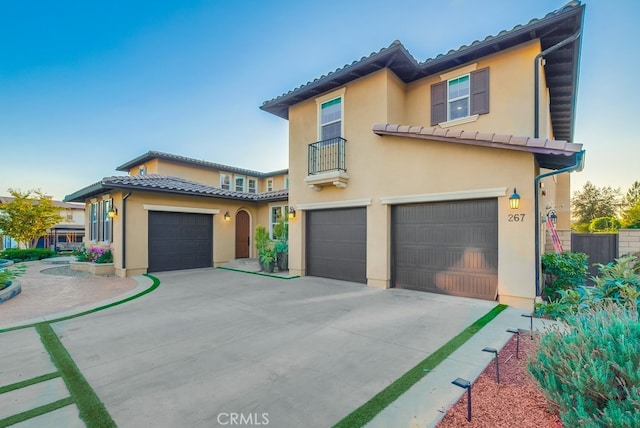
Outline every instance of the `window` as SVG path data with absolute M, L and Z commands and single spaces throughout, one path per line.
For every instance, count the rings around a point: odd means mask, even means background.
M 100 241 L 111 242 L 113 234 L 113 221 L 108 215 L 109 210 L 113 207 L 113 199 L 107 199 L 99 202 L 94 202 L 90 204 L 89 223 L 90 221 L 89 230 L 89 240 L 95 242 Z
M 257 183 L 256 179 L 248 179 L 248 192 L 251 193 L 257 193 Z
M 237 177 L 239 176 L 235 177 L 235 191 L 238 192 L 245 192 L 245 177 Z
M 484 68 L 447 80 L 431 85 L 431 126 L 446 122 L 465 118 L 477 115 L 489 113 L 489 68 Z
M 469 102 L 470 88 L 469 75 L 465 75 L 448 81 L 448 120 L 454 120 L 460 118 L 469 116 Z
M 267 182 L 267 187 L 266 191 L 269 192 L 273 191 L 273 179 L 268 179 Z
M 102 200 L 101 225 L 101 241 L 112 242 L 112 223 L 111 219 L 108 214 L 113 205 L 113 199 Z
M 342 98 L 339 97 L 320 104 L 320 141 L 336 138 L 342 136 Z
M 99 206 L 98 201 L 90 204 L 90 216 L 89 239 L 92 241 L 96 241 L 99 239 L 98 216 Z
M 139 173 L 138 175 L 142 176 L 147 174 L 147 169 L 145 165 L 143 165 L 139 167 Z
M 271 239 L 276 239 L 274 232 L 275 227 L 280 221 L 284 221 L 285 224 L 288 224 L 288 206 L 272 206 L 271 209 L 270 235 Z
M 225 174 L 220 174 L 220 188 L 223 189 L 227 190 L 231 190 L 231 178 L 229 175 Z
M 285 176 L 284 181 L 285 185 L 285 189 L 288 189 L 289 187 L 289 177 L 287 176 Z

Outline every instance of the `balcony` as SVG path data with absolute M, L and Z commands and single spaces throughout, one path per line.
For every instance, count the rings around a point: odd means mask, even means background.
M 308 145 L 308 174 L 304 181 L 312 188 L 318 191 L 322 190 L 322 186 L 331 185 L 341 188 L 346 188 L 349 179 L 346 168 L 346 140 L 340 137 L 324 140 L 314 143 Z

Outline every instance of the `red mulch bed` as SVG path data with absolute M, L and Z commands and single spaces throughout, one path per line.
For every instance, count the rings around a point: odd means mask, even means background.
M 472 415 L 471 422 L 467 422 L 467 393 L 448 411 L 442 421 L 438 424 L 436 428 L 461 427 L 532 427 L 541 428 L 550 427 L 554 428 L 563 427 L 556 408 L 544 395 L 527 370 L 527 356 L 535 353 L 536 343 L 529 335 L 521 334 L 520 339 L 519 359 L 516 358 L 516 334 L 499 353 L 500 384 L 496 383 L 495 360 L 491 362 L 472 385 Z

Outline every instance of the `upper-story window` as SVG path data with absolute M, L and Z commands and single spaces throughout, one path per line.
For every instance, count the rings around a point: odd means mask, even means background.
M 141 165 L 139 168 L 139 170 L 138 175 L 142 176 L 147 174 L 147 169 L 145 165 Z
M 326 140 L 342 136 L 342 97 L 338 97 L 320 104 L 320 140 Z
M 448 91 L 448 120 L 454 120 L 460 118 L 469 116 L 469 106 L 470 84 L 469 74 L 447 81 Z
M 220 174 L 220 188 L 226 190 L 231 190 L 231 176 L 227 174 Z
M 238 192 L 245 192 L 245 177 L 237 176 L 235 178 L 235 191 Z
M 251 193 L 257 193 L 257 183 L 256 179 L 254 179 L 250 178 L 249 180 L 248 178 L 248 192 Z
M 443 124 L 443 126 L 450 121 L 458 121 L 466 119 L 473 120 L 477 115 L 489 113 L 489 68 L 482 69 L 473 71 L 444 80 L 431 86 L 431 125 Z
M 289 189 L 289 178 L 290 177 L 286 176 L 285 175 L 284 182 L 285 189 Z
M 269 179 L 267 180 L 266 191 L 269 192 L 273 191 L 273 179 Z

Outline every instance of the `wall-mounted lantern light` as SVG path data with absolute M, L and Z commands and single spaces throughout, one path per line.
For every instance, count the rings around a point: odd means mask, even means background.
M 110 209 L 108 210 L 107 214 L 109 218 L 115 218 L 117 215 L 117 209 L 112 205 Z
M 294 208 L 293 207 L 289 207 L 288 215 L 289 219 L 294 219 L 296 215 L 296 212 Z
M 557 224 L 557 218 L 558 220 L 557 212 L 553 209 L 548 212 L 548 216 L 553 224 Z
M 228 211 L 224 214 L 224 220 L 227 222 L 229 222 L 231 218 L 231 217 Z
M 514 189 L 513 193 L 509 198 L 509 202 L 511 210 L 512 209 L 517 209 L 519 208 L 520 196 L 517 192 L 515 186 Z

